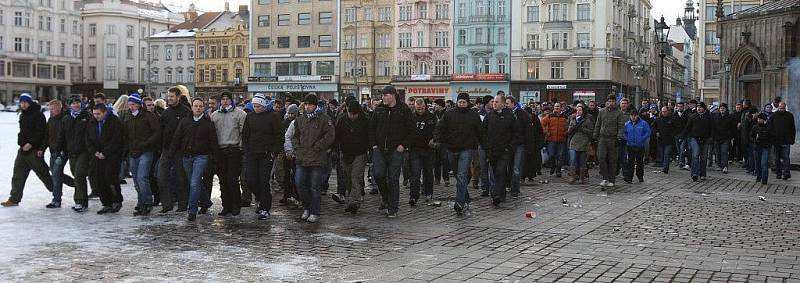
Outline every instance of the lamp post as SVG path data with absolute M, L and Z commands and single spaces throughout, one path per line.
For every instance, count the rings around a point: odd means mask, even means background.
M 641 74 L 642 74 L 644 67 L 644 66 L 640 64 L 636 64 L 638 65 L 631 66 L 631 68 L 634 74 L 633 78 L 634 78 L 636 84 L 635 95 L 635 100 L 634 105 L 639 105 L 642 100 L 641 94 L 640 91 L 640 82 L 642 78 Z
M 664 81 L 664 59 L 666 55 L 665 50 L 668 46 L 668 38 L 670 27 L 666 24 L 663 15 L 660 19 L 660 22 L 656 23 L 655 28 L 655 33 L 658 41 L 656 45 L 659 49 L 659 56 L 661 65 L 660 68 L 659 82 L 658 103 L 663 103 Z
M 725 86 L 726 88 L 725 93 L 726 101 L 732 101 L 731 99 L 732 91 L 732 87 L 733 83 L 731 69 L 732 62 L 731 62 L 730 58 L 727 58 L 724 63 L 724 71 L 725 69 L 726 77 L 727 81 Z

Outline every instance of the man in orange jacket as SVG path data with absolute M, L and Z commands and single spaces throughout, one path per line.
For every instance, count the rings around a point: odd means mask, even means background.
M 542 119 L 542 126 L 547 144 L 547 148 L 550 159 L 551 168 L 550 175 L 556 174 L 555 175 L 560 178 L 561 176 L 561 167 L 565 162 L 567 134 L 568 128 L 568 118 L 563 114 L 562 105 L 559 103 L 554 103 L 553 111 Z

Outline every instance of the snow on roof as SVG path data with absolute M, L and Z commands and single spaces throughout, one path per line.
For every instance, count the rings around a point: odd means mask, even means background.
M 691 38 L 686 31 L 683 26 L 675 25 L 671 25 L 669 31 L 668 40 L 677 43 L 686 43 L 692 40 L 691 39 Z
M 156 34 L 150 36 L 150 38 L 167 38 L 188 37 L 194 37 L 197 30 L 198 29 L 177 29 L 179 30 L 171 31 L 163 31 Z

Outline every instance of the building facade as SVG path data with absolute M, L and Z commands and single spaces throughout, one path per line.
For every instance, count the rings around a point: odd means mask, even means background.
M 255 93 L 265 93 L 273 97 L 290 98 L 301 100 L 307 93 L 314 93 L 325 99 L 338 98 L 339 68 L 339 24 L 338 1 L 304 1 L 294 2 L 278 0 L 272 1 L 252 0 L 253 13 L 250 24 L 250 63 L 251 75 L 248 79 L 248 91 Z
M 159 56 L 150 54 L 146 39 L 151 35 L 171 28 L 171 27 L 184 21 L 183 15 L 173 13 L 160 4 L 143 3 L 124 0 L 119 1 L 105 0 L 89 0 L 83 1 L 82 14 L 84 24 L 84 29 L 82 36 L 85 49 L 82 62 L 83 68 L 83 75 L 80 81 L 74 82 L 75 91 L 90 96 L 100 91 L 111 97 L 145 90 L 151 75 L 148 71 L 150 63 L 149 56 Z
M 452 48 L 452 27 L 451 23 L 452 5 L 452 0 L 398 0 L 396 8 L 394 41 L 396 66 L 392 84 L 407 97 L 418 97 L 430 99 L 450 98 L 450 91 L 449 87 L 453 55 Z
M 537 1 L 513 0 L 513 27 L 511 68 L 512 72 L 511 93 L 524 101 L 544 101 L 603 100 L 610 94 L 622 95 L 637 100 L 651 95 L 649 79 L 652 69 L 652 34 L 650 10 L 650 2 L 645 0 L 628 0 L 620 1 L 604 0 L 548 1 L 544 3 Z
M 239 101 L 249 97 L 246 83 L 249 73 L 248 47 L 249 43 L 248 33 L 249 13 L 247 5 L 242 5 L 237 12 L 228 11 L 227 6 L 225 11 L 205 29 L 195 33 L 195 45 L 197 49 L 195 60 L 195 71 L 196 75 L 195 86 L 195 95 L 204 98 L 215 95 L 219 95 L 223 92 L 229 92 Z
M 82 48 L 80 11 L 73 5 L 72 1 L 50 0 L 29 0 L 25 1 L 0 1 L 0 103 L 7 105 L 14 103 L 21 93 L 29 93 L 36 99 L 44 101 L 54 98 L 64 98 L 74 92 L 71 86 L 72 76 L 80 78 Z
M 382 89 L 390 84 L 394 73 L 394 47 L 395 33 L 394 28 L 395 0 L 342 0 L 340 4 L 342 17 L 340 36 L 340 72 L 342 76 L 340 82 L 340 90 L 342 94 L 358 96 L 363 100 L 372 97 L 379 97 Z

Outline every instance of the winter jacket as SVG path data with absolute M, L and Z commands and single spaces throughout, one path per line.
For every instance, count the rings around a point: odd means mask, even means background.
M 584 114 L 579 118 L 574 114 L 570 116 L 570 121 L 568 130 L 569 140 L 569 149 L 577 151 L 586 151 L 588 146 L 591 142 L 592 138 L 594 125 L 592 123 L 593 120 L 590 115 Z
M 414 129 L 414 119 L 413 114 L 407 105 L 398 101 L 394 107 L 389 107 L 381 103 L 376 109 L 370 121 L 370 125 L 369 138 L 371 146 L 375 146 L 384 151 L 394 151 L 400 144 L 408 148 L 413 137 Z
M 482 147 L 485 149 L 489 156 L 498 156 L 505 152 L 514 152 L 517 145 L 521 144 L 521 133 L 519 132 L 517 123 L 510 109 L 504 109 L 500 112 L 494 111 L 488 112 L 483 122 L 483 134 L 481 142 Z
M 139 154 L 147 152 L 155 152 L 159 150 L 161 132 L 160 131 L 161 127 L 159 123 L 156 114 L 146 111 L 140 110 L 137 115 L 131 115 L 130 119 L 125 123 L 126 133 L 126 139 L 128 140 L 129 150 L 132 155 L 136 156 Z
M 796 136 L 796 131 L 793 114 L 787 111 L 778 111 L 773 114 L 771 123 L 772 123 L 771 127 L 773 132 L 772 135 L 774 138 L 774 145 L 790 145 L 794 144 Z
M 366 153 L 370 150 L 369 139 L 369 120 L 366 118 L 364 113 L 360 113 L 358 118 L 355 120 L 345 117 L 338 120 L 335 128 L 336 138 L 336 145 L 342 153 L 343 155 L 348 157 L 360 155 Z
M 617 108 L 611 109 L 607 107 L 600 110 L 595 123 L 593 137 L 595 139 L 605 138 L 610 139 L 624 139 L 624 132 L 625 124 L 628 119 L 622 111 Z
M 672 115 L 676 123 L 676 130 L 675 135 L 681 137 L 685 137 L 684 132 L 685 127 L 688 122 L 688 118 L 689 116 L 688 112 L 684 111 L 683 112 L 679 111 L 674 111 Z
M 634 122 L 630 119 L 625 125 L 625 138 L 628 147 L 642 148 L 646 146 L 646 142 L 649 138 L 651 133 L 651 129 L 648 123 L 638 118 L 638 121 Z
M 86 132 L 90 130 L 90 123 L 93 118 L 87 111 L 82 111 L 74 115 L 71 112 L 66 114 L 62 121 L 63 127 L 60 138 L 64 141 L 61 143 L 66 146 L 62 151 L 71 156 L 79 155 L 88 151 L 86 140 Z
M 717 113 L 713 115 L 714 127 L 713 136 L 715 141 L 719 143 L 724 142 L 731 140 L 736 133 L 736 124 L 739 122 L 734 119 L 734 116 L 727 113 Z
M 561 113 L 551 113 L 542 119 L 541 123 L 545 134 L 545 140 L 548 142 L 561 143 L 566 142 L 567 138 L 567 132 L 569 124 L 568 118 Z
M 335 139 L 335 129 L 331 120 L 328 115 L 324 113 L 316 113 L 299 115 L 294 122 L 293 135 L 291 139 L 293 149 L 297 158 L 298 165 L 303 166 L 326 166 L 330 160 L 328 152 Z
M 218 148 L 218 145 L 215 126 L 205 113 L 197 120 L 192 116 L 181 119 L 177 126 L 170 144 L 169 151 L 173 153 L 181 152 L 184 156 L 207 155 L 215 155 Z
M 662 116 L 657 118 L 652 129 L 656 133 L 658 133 L 658 143 L 662 145 L 666 145 L 674 143 L 675 137 L 679 132 L 679 120 L 671 115 L 667 117 Z
M 517 106 L 512 112 L 515 118 L 515 122 L 517 123 L 517 127 L 521 136 L 520 144 L 524 146 L 525 150 L 531 152 L 535 150 L 535 143 L 534 132 L 532 129 L 530 114 L 521 108 Z
M 181 103 L 177 103 L 176 105 L 170 106 L 162 112 L 159 118 L 162 132 L 164 136 L 162 140 L 162 150 L 164 151 L 171 150 L 172 141 L 174 137 L 173 133 L 175 133 L 181 120 L 184 118 L 192 116 L 190 108 Z
M 767 123 L 763 124 L 756 123 L 752 128 L 750 132 L 750 142 L 760 148 L 766 148 L 770 147 L 774 144 L 771 125 Z
M 683 131 L 685 136 L 697 138 L 703 138 L 703 139 L 711 137 L 714 129 L 714 122 L 711 114 L 706 111 L 702 114 L 698 113 L 691 114 L 688 119 L 687 123 Z
M 442 119 L 438 124 L 434 135 L 436 141 L 451 152 L 456 152 L 466 150 L 476 150 L 480 142 L 480 138 L 482 134 L 482 123 L 479 114 L 471 109 L 467 108 L 455 108 L 450 110 L 446 111 Z
M 87 144 L 88 152 L 93 155 L 98 152 L 108 157 L 121 158 L 124 148 L 124 133 L 125 129 L 123 124 L 118 117 L 107 111 L 106 114 L 106 118 L 101 122 L 95 121 L 93 118 L 90 122 L 90 128 L 86 131 L 87 137 Z
M 221 148 L 234 147 L 241 148 L 242 144 L 241 134 L 243 129 L 245 118 L 247 114 L 242 110 L 236 107 L 231 107 L 230 110 L 220 108 L 211 115 L 211 119 L 217 130 L 217 136 L 219 144 Z
M 47 136 L 48 138 L 48 144 L 51 154 L 59 153 L 59 152 L 63 151 L 66 147 L 62 140 L 60 139 L 63 128 L 63 119 L 67 114 L 63 111 L 57 115 L 51 115 L 47 122 L 47 126 L 48 132 Z
M 264 153 L 276 155 L 280 152 L 284 139 L 284 130 L 282 120 L 275 111 L 265 111 L 261 113 L 257 113 L 254 111 L 246 115 L 242 133 L 242 144 L 245 153 Z
M 746 112 L 742 115 L 741 122 L 739 130 L 740 130 L 740 142 L 746 145 L 751 144 L 751 132 L 753 127 L 756 122 L 752 117 L 752 115 Z
M 45 115 L 41 112 L 41 106 L 35 103 L 31 103 L 27 110 L 22 110 L 19 119 L 19 124 L 20 130 L 18 134 L 18 145 L 21 147 L 27 144 L 32 144 L 32 151 L 39 150 L 43 151 L 47 148 L 48 144 L 46 121 Z
M 423 114 L 413 113 L 414 119 L 414 130 L 411 136 L 408 146 L 411 149 L 425 150 L 430 149 L 429 142 L 433 139 L 433 135 L 436 125 L 436 119 L 435 115 L 427 111 L 426 110 Z
M 544 133 L 543 129 L 541 125 L 541 121 L 538 115 L 530 115 L 531 119 L 529 120 L 531 121 L 530 126 L 530 130 L 532 134 L 532 138 L 533 150 L 528 152 L 537 152 L 543 147 L 545 142 L 544 137 Z

